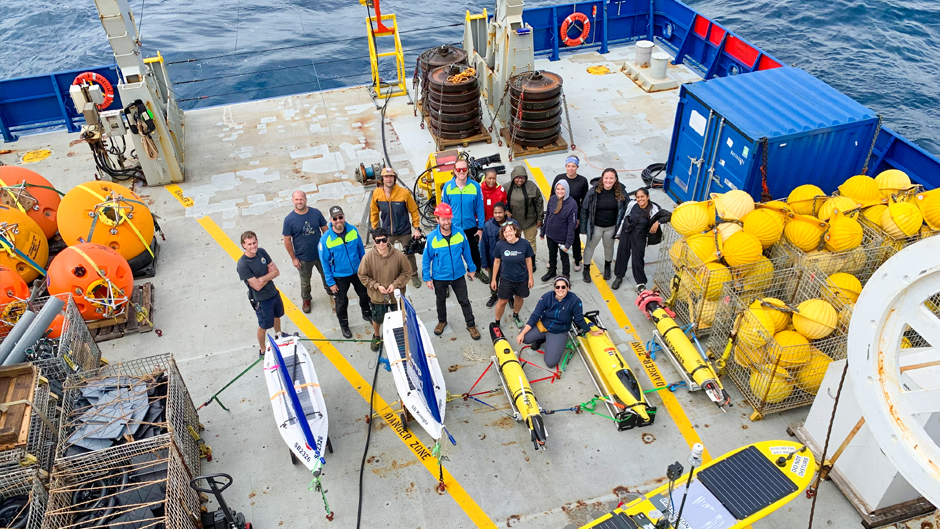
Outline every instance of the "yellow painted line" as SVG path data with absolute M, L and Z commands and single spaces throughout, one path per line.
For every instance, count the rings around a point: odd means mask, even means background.
M 630 345 L 647 374 L 654 387 L 658 388 L 668 385 L 655 363 L 647 357 L 644 344 L 633 325 L 606 282 L 603 278 L 599 268 L 592 263 L 592 281 L 607 304 L 618 326 L 622 328 L 633 340 Z M 704 445 L 674 394 L 668 391 L 657 392 L 670 415 L 690 448 L 696 443 Z M 533 166 L 526 160 L 527 167 L 546 198 L 551 192 L 549 185 L 540 168 Z M 707 462 L 712 459 L 706 447 L 703 456 L 703 461 Z
M 437 479 L 438 475 L 437 460 L 426 446 L 416 437 L 405 429 L 397 414 L 377 392 L 374 396 L 375 410 L 432 475 Z M 372 387 L 331 343 L 319 341 L 317 347 L 365 401 L 369 401 Z M 443 473 L 446 490 L 477 527 L 497 527 L 494 523 L 445 467 Z M 196 220 L 230 257 L 237 261 L 243 254 L 242 249 L 207 215 Z M 285 315 L 309 338 L 324 341 L 325 337 L 291 300 L 281 293 L 281 297 L 285 307 Z M 192 200 L 185 196 L 179 186 L 168 184 L 167 189 L 185 207 L 192 207 Z

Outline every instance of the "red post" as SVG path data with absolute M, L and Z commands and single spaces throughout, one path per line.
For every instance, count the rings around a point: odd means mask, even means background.
M 388 33 L 393 31 L 389 28 L 382 23 L 380 4 L 380 0 L 374 0 L 374 9 L 376 20 L 377 26 L 375 32 L 378 33 Z

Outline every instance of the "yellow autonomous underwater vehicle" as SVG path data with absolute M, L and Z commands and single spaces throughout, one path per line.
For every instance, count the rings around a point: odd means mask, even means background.
M 583 315 L 589 327 L 588 331 L 603 330 L 603 334 L 595 336 L 588 332 L 580 336 L 572 330 L 571 337 L 578 345 L 581 356 L 612 417 L 616 418 L 619 431 L 651 425 L 655 421 L 656 408 L 648 405 L 642 388 L 637 378 L 612 341 L 607 329 L 599 321 L 599 311 L 592 311 Z M 614 396 L 619 402 L 611 401 Z
M 515 420 L 524 422 L 531 432 L 531 437 L 535 450 L 544 450 L 547 433 L 544 426 L 540 408 L 524 372 L 522 365 L 509 342 L 504 336 L 497 322 L 492 322 L 489 328 L 495 351 L 492 361 L 498 368 L 497 373 L 501 380 L 503 389 L 512 407 Z

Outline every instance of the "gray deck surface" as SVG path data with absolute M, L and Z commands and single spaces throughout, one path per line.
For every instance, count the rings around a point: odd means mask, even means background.
M 241 231 L 252 229 L 283 271 L 275 284 L 299 306 L 299 280 L 282 245 L 281 226 L 293 190 L 305 189 L 312 205 L 324 211 L 337 202 L 346 209 L 348 219 L 358 224 L 367 194 L 352 177 L 355 165 L 381 160 L 380 119 L 366 88 L 358 87 L 191 111 L 186 114 L 186 182 L 180 186 L 195 205 L 187 210 L 165 189 L 140 189 L 166 232 L 156 278 L 154 321 L 163 332 L 129 336 L 102 344 L 103 355 L 111 362 L 172 352 L 198 405 L 257 358 L 256 323 L 232 259 L 195 219 L 207 215 L 236 244 Z M 655 426 L 619 433 L 612 422 L 595 416 L 562 412 L 546 417 L 548 452 L 534 452 L 526 428 L 507 417 L 508 403 L 501 391 L 484 399 L 500 411 L 458 399 L 448 404 L 446 422 L 458 446 L 445 445 L 446 467 L 495 526 L 559 528 L 584 523 L 615 505 L 618 493 L 647 491 L 661 484 L 668 463 L 688 460 L 688 445 L 656 394 L 649 399 L 661 408 Z M 291 465 L 287 450 L 276 430 L 259 366 L 220 396 L 230 413 L 213 404 L 200 412 L 215 459 L 203 471 L 231 473 L 236 479 L 226 499 L 258 528 L 354 527 L 360 466 L 365 438 L 368 403 L 326 357 L 310 346 L 327 400 L 335 453 L 327 457 L 324 480 L 336 520 L 326 523 L 318 494 L 308 490 L 309 472 Z M 563 57 L 559 62 L 538 61 L 538 67 L 562 74 L 583 176 L 595 178 L 603 167 L 616 167 L 630 190 L 641 186 L 640 169 L 666 159 L 679 91 L 646 94 L 618 71 L 623 57 L 633 55 L 629 48 L 617 48 L 605 57 L 593 52 Z M 437 480 L 382 421 L 375 421 L 365 476 L 363 527 L 462 528 L 474 525 L 453 497 L 436 493 Z M 681 407 L 713 457 L 758 440 L 787 438 L 786 426 L 803 421 L 807 408 L 749 421 L 751 410 L 729 380 L 733 407 L 723 414 L 702 393 L 676 392 Z M 465 393 L 487 365 L 468 357 L 488 358 L 493 353 L 485 328 L 493 316 L 484 306 L 489 290 L 475 281 L 469 291 L 483 340 L 471 342 L 455 302 L 449 309 L 451 326 L 434 342 L 451 394 Z M 93 178 L 94 166 L 88 149 L 75 134 L 55 133 L 22 137 L 1 160 L 15 165 L 28 149 L 50 148 L 54 156 L 30 166 L 63 190 Z M 409 183 L 422 171 L 434 145 L 403 97 L 388 104 L 388 152 L 400 176 Z M 581 361 L 575 358 L 561 380 L 534 384 L 534 391 L 545 409 L 567 408 L 590 399 L 596 392 Z M 860 517 L 832 483 L 821 485 L 814 527 L 857 528 Z M 786 529 L 806 526 L 811 502 L 801 496 L 755 526 Z M 342 338 L 325 294 L 314 279 L 314 309 L 308 320 L 327 337 Z M 337 343 L 336 348 L 360 375 L 371 383 L 375 356 L 366 344 Z M 652 327 L 633 305 L 633 285 L 629 277 L 615 297 L 645 342 L 652 336 Z M 614 321 L 595 285 L 585 285 L 575 273 L 573 287 L 587 310 L 599 309 L 607 323 Z M 425 288 L 409 292 L 426 324 L 435 323 L 433 294 Z M 565 152 L 528 159 L 550 179 L 563 170 Z M 470 145 L 474 157 L 500 152 L 509 169 L 520 161 L 508 162 L 508 151 L 495 143 Z M 397 397 L 391 375 L 381 369 L 376 390 L 388 403 Z M 351 327 L 357 338 L 369 338 L 371 330 L 351 306 Z M 550 286 L 538 282 L 521 313 L 527 318 L 538 296 Z M 661 355 L 657 364 L 669 382 L 679 380 L 671 364 Z M 650 382 L 629 349 L 625 356 L 646 388 Z M 499 379 L 491 371 L 476 390 L 497 388 Z M 588 75 L 586 67 L 605 64 L 613 73 L 603 76 Z M 539 277 L 545 268 L 546 247 L 539 243 Z M 621 329 L 613 339 L 625 348 L 629 337 Z M 516 334 L 506 313 L 504 328 L 512 339 Z M 652 198 L 667 207 L 672 206 L 661 192 Z M 671 65 L 670 74 L 695 77 Z M 285 329 L 295 331 L 298 325 L 287 319 Z

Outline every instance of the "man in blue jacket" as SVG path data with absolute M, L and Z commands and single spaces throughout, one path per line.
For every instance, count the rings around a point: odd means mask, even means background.
M 349 328 L 347 311 L 348 305 L 348 289 L 351 284 L 359 298 L 359 303 L 363 319 L 371 323 L 371 314 L 370 301 L 367 290 L 358 277 L 358 269 L 365 252 L 363 241 L 355 227 L 345 222 L 345 216 L 341 206 L 332 206 L 329 211 L 332 227 L 321 238 L 318 249 L 327 285 L 334 294 L 336 302 L 336 312 L 344 338 L 349 339 L 353 337 Z
M 474 340 L 479 340 L 481 336 L 476 327 L 471 305 L 468 297 L 466 280 L 473 280 L 473 274 L 477 269 L 471 258 L 471 244 L 464 232 L 453 229 L 453 210 L 447 203 L 441 203 L 435 209 L 434 213 L 440 226 L 429 234 L 422 262 L 424 279 L 428 288 L 435 292 L 438 321 L 433 333 L 438 336 L 442 335 L 447 324 L 446 301 L 447 289 L 452 288 L 463 312 L 468 331 Z
M 453 230 L 463 232 L 469 243 L 471 256 L 476 272 L 476 277 L 485 283 L 488 279 L 482 272 L 479 246 L 485 219 L 484 202 L 482 190 L 479 184 L 469 178 L 469 165 L 467 159 L 459 158 L 454 164 L 454 178 L 443 186 L 441 202 L 450 206 L 453 213 Z

